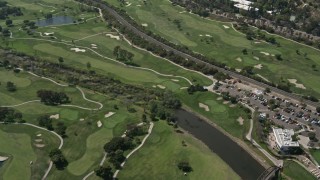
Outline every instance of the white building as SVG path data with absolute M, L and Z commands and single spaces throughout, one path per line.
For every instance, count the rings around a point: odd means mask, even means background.
M 234 6 L 240 9 L 247 10 L 254 8 L 252 6 L 253 2 L 245 0 L 230 0 L 236 3 L 235 4 Z M 255 7 L 255 11 L 257 11 L 260 9 L 256 8 Z
M 291 148 L 295 148 L 299 147 L 299 143 L 296 141 L 292 141 L 292 136 L 294 135 L 294 131 L 291 129 L 285 129 L 277 128 L 273 128 L 273 132 L 275 137 L 277 146 L 280 150 L 285 151 Z

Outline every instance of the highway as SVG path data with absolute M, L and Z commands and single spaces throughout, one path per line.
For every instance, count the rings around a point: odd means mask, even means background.
M 89 0 L 90 2 L 95 3 L 101 8 L 107 11 L 113 16 L 124 26 L 125 26 L 137 35 L 138 35 L 147 41 L 163 48 L 164 50 L 171 51 L 175 54 L 180 56 L 186 59 L 191 60 L 194 62 L 199 63 L 205 64 L 206 66 L 214 68 L 221 72 L 225 73 L 234 78 L 239 79 L 244 82 L 251 84 L 252 84 L 261 88 L 264 89 L 268 87 L 272 91 L 288 98 L 293 99 L 297 101 L 301 101 L 301 96 L 286 92 L 277 88 L 263 83 L 247 77 L 232 71 L 227 70 L 214 65 L 203 61 L 190 55 L 173 48 L 157 40 L 141 31 L 132 25 L 113 9 L 98 0 Z M 315 107 L 319 106 L 319 103 L 310 101 L 308 100 L 304 100 L 304 104 L 305 103 L 310 106 Z

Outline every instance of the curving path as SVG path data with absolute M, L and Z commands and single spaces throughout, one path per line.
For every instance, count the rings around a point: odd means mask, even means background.
M 64 140 L 63 139 L 60 135 L 53 131 L 50 131 L 45 128 L 32 124 L 28 123 L 13 123 L 11 124 L 18 125 L 25 125 L 37 128 L 38 129 L 40 129 L 51 133 L 58 137 L 60 141 L 60 145 L 59 145 L 58 149 L 61 149 L 62 148 L 64 144 Z M 54 162 L 50 161 L 48 169 L 47 168 L 46 172 L 42 178 L 42 180 L 45 180 L 50 172 L 52 168 L 53 164 L 53 163 Z M 0 122 L 0 124 L 4 124 L 6 123 Z
M 9 108 L 16 107 L 30 103 L 36 102 L 40 102 L 40 100 L 30 100 L 32 101 L 27 101 L 19 104 L 13 105 L 8 105 L 0 106 L 1 107 L 5 107 Z

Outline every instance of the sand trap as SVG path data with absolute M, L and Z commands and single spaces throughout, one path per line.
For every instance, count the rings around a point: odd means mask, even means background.
M 234 69 L 238 72 L 241 72 L 243 70 L 241 69 Z
M 82 118 L 78 121 L 84 121 L 86 119 Z
M 105 118 L 111 117 L 111 116 L 115 114 L 115 112 L 107 112 L 109 113 L 105 114 Z
M 260 44 L 262 42 L 257 41 L 253 42 L 256 44 Z
M 96 49 L 98 48 L 94 46 L 90 48 Z
M 86 52 L 86 50 L 85 49 L 75 48 L 73 48 L 69 49 L 76 52 Z
M 239 57 L 235 59 L 238 60 L 236 61 L 242 62 L 242 59 Z
M 33 141 L 38 142 L 42 142 L 44 140 L 40 139 L 36 139 Z
M 218 97 L 217 100 L 222 100 L 223 98 L 222 97 Z
M 154 85 L 151 87 L 155 88 L 158 86 Z
M 237 120 L 241 126 L 242 124 L 243 126 L 244 121 L 245 120 L 241 117 L 240 116 Z
M 236 107 L 236 104 L 230 104 L 229 107 L 234 108 L 232 107 Z
M 0 156 L 0 162 L 6 161 L 8 158 L 9 157 Z
M 91 46 L 98 46 L 95 44 L 91 44 Z
M 205 111 L 209 111 L 210 110 L 208 106 L 202 103 L 199 103 L 199 107 L 204 109 Z
M 35 144 L 33 145 L 39 148 L 41 148 L 45 147 L 45 144 Z
M 42 136 L 42 134 L 38 134 L 35 136 L 40 137 Z
M 254 68 L 261 69 L 262 69 L 263 65 L 261 64 L 257 64 L 259 65 L 255 65 Z
M 254 56 L 253 58 L 257 60 L 259 60 L 259 57 Z
M 54 32 L 49 32 L 51 33 L 46 32 L 42 33 L 46 36 L 49 36 L 54 34 Z
M 98 128 L 102 127 L 102 122 L 100 121 L 97 122 L 97 127 L 100 127 Z
M 222 26 L 226 29 L 229 29 L 231 27 L 224 25 Z
M 54 114 L 56 115 L 52 115 L 48 118 L 53 119 L 59 119 L 60 115 L 59 117 L 59 114 Z
M 129 3 L 125 6 L 128 7 L 132 5 L 132 3 Z
M 120 40 L 120 36 L 116 36 L 111 34 L 106 34 L 106 36 L 111 38 L 114 39 Z
M 136 5 L 137 7 L 141 7 L 141 5 Z
M 179 82 L 179 80 L 177 79 L 170 79 L 175 82 Z
M 268 79 L 259 74 L 257 74 L 257 76 L 268 82 L 270 82 Z
M 199 36 L 202 37 L 204 35 L 200 34 Z
M 302 84 L 297 83 L 297 80 L 295 79 L 288 79 L 288 81 L 296 86 L 297 88 L 306 89 L 306 87 Z
M 230 102 L 228 101 L 224 101 L 223 104 L 228 104 Z
M 157 87 L 159 87 L 161 89 L 165 89 L 166 87 L 161 85 L 157 85 Z
M 266 52 L 261 51 L 260 53 L 265 55 L 268 56 L 271 54 Z
M 207 34 L 204 36 L 209 37 L 213 37 L 211 35 Z
M 140 24 L 144 27 L 148 27 L 148 25 L 149 24 L 145 23 Z
M 182 87 L 179 89 L 183 90 L 184 89 L 188 89 L 188 87 Z
M 51 10 L 50 12 L 55 12 L 55 10 Z
M 180 11 L 182 12 L 178 12 L 181 14 L 187 12 L 185 11 Z

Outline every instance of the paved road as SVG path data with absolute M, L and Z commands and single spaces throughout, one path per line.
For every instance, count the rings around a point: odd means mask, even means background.
M 132 25 L 114 10 L 98 0 L 88 0 L 93 3 L 94 3 L 103 9 L 107 11 L 117 19 L 121 24 L 125 26 L 133 32 L 143 38 L 149 42 L 159 46 L 168 51 L 172 51 L 173 53 L 189 60 L 191 60 L 197 63 L 205 64 L 207 66 L 212 67 L 220 71 L 221 72 L 228 74 L 232 77 L 236 78 L 251 84 L 264 88 L 268 87 L 269 88 L 276 93 L 278 93 L 289 98 L 296 99 L 294 100 L 300 101 L 301 97 L 297 95 L 290 93 L 284 91 L 274 87 L 268 85 L 257 81 L 253 79 L 246 77 L 235 72 L 224 69 L 208 63 L 187 54 L 171 47 L 149 36 Z M 314 107 L 319 106 L 319 103 L 317 103 L 305 100 L 305 103 L 309 105 Z

